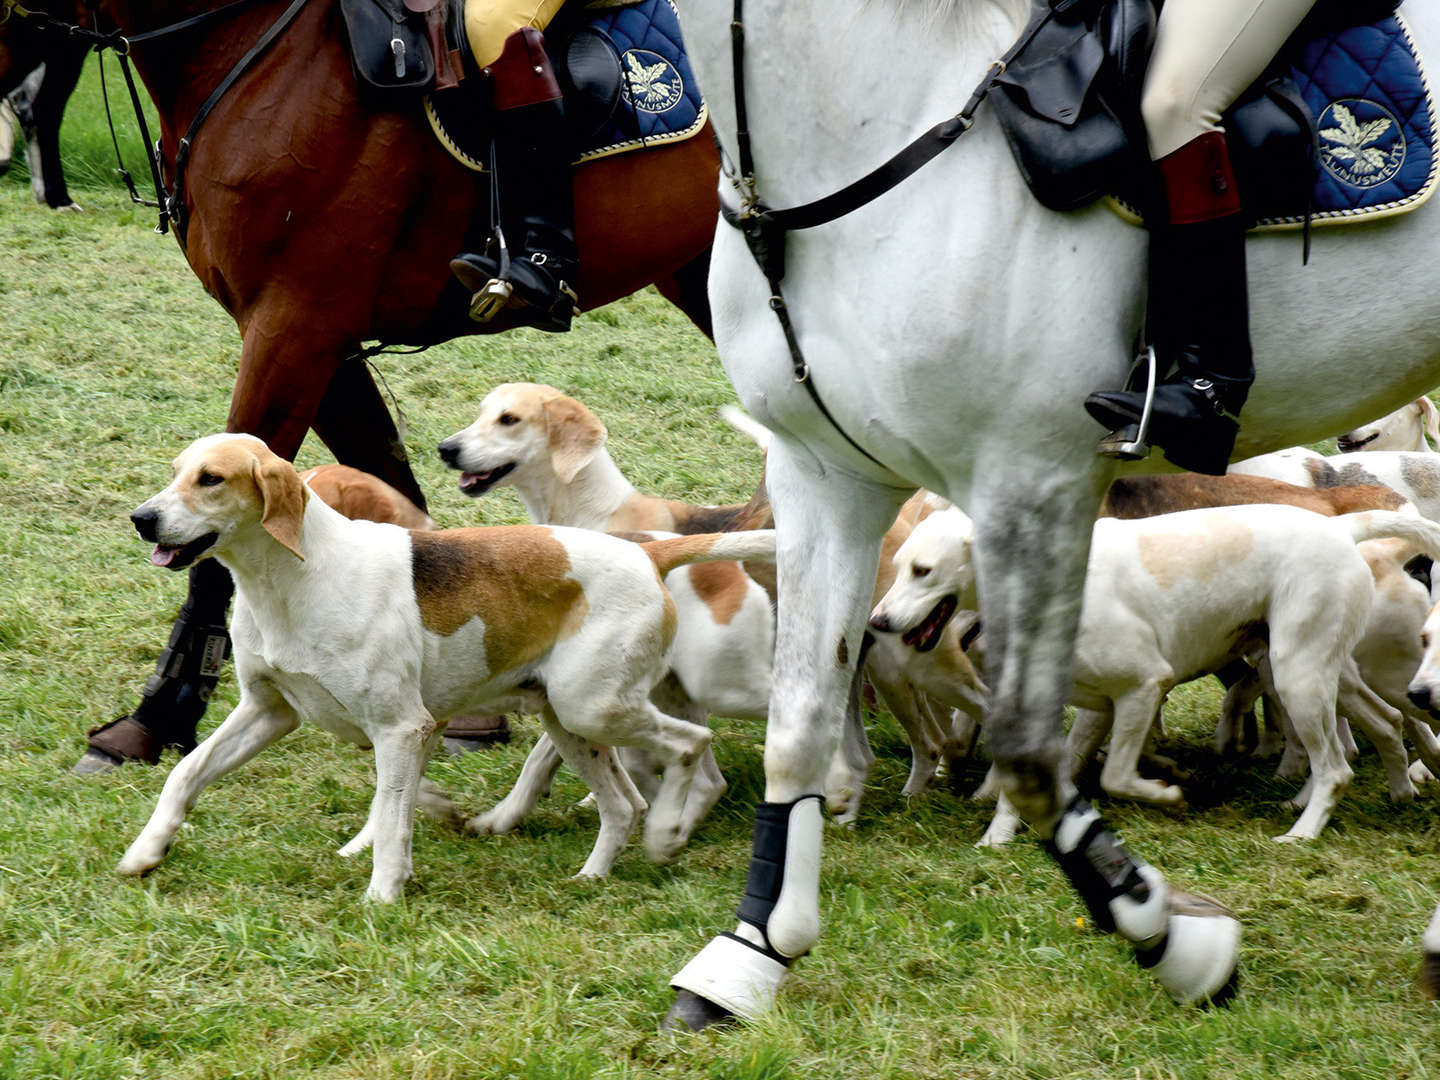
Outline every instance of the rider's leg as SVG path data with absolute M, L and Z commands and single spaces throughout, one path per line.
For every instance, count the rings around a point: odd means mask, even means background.
M 521 207 L 523 242 L 504 266 L 498 252 L 458 254 L 450 267 L 475 296 L 470 313 L 479 321 L 488 321 L 503 308 L 511 292 L 532 309 L 529 322 L 544 330 L 567 331 L 576 308 L 577 256 L 574 237 L 574 211 L 570 167 L 572 143 L 565 121 L 562 96 L 538 30 L 526 26 L 508 37 L 500 57 L 486 68 L 494 82 L 496 169 L 490 183 L 497 184 L 502 203 Z
M 1149 435 L 1172 462 L 1197 472 L 1224 473 L 1238 428 L 1237 416 L 1255 376 L 1250 351 L 1244 241 L 1245 221 L 1219 118 L 1222 112 L 1256 79 L 1311 7 L 1311 0 L 1173 0 L 1164 10 L 1142 100 L 1142 111 L 1166 206 L 1163 222 L 1152 224 L 1149 325 L 1162 367 L 1176 366 L 1175 377 L 1156 389 Z M 1145 394 L 1129 391 L 1096 393 L 1086 400 L 1087 411 L 1108 428 L 1119 429 L 1140 420 Z

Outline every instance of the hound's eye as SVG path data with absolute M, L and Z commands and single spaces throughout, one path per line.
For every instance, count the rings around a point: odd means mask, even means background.
M 199 486 L 215 486 L 223 483 L 223 476 L 206 471 L 201 473 L 198 479 Z
M 912 567 L 912 576 L 916 578 L 923 578 L 929 575 L 932 568 L 925 566 L 916 565 Z
M 520 422 L 520 418 L 514 414 L 508 412 L 504 412 L 499 416 L 498 421 L 502 426 L 512 426 Z
M 1430 646 L 1431 638 L 1428 633 L 1422 633 L 1420 636 L 1420 641 L 1422 648 L 1428 650 Z

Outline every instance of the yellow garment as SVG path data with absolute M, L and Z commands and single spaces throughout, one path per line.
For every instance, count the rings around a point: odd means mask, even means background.
M 507 38 L 516 31 L 527 26 L 543 31 L 563 5 L 564 0 L 465 0 L 465 25 L 468 39 L 477 66 L 484 68 L 499 58 Z

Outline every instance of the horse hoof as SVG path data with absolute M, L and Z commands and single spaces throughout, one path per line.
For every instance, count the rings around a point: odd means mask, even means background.
M 769 1011 L 788 973 L 785 963 L 734 936 L 723 934 L 712 939 L 670 982 L 678 996 L 676 1006 L 687 997 L 703 1002 L 706 1007 L 742 1019 L 756 1019 Z M 694 1031 L 707 1024 L 687 1021 Z
M 102 750 L 91 747 L 85 753 L 71 768 L 72 773 L 78 775 L 98 775 L 112 771 L 124 764 L 123 760 Z
M 1170 896 L 1170 914 L 1167 936 L 1159 950 L 1160 956 L 1141 957 L 1142 964 L 1150 969 L 1162 986 L 1178 1003 L 1226 1004 L 1235 994 L 1238 974 L 1238 952 L 1242 926 L 1230 911 L 1213 900 L 1172 889 Z
M 716 1025 L 734 1025 L 737 1021 L 735 1015 L 723 1007 L 689 991 L 677 990 L 675 999 L 661 1024 L 661 1031 L 689 1030 L 694 1033 Z

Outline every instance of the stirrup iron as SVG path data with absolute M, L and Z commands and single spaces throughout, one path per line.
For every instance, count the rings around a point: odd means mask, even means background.
M 1138 424 L 1131 424 L 1112 432 L 1100 440 L 1096 452 L 1100 456 L 1122 461 L 1137 461 L 1145 459 L 1149 455 L 1151 448 L 1148 442 L 1148 434 L 1158 377 L 1158 360 L 1153 345 L 1147 347 L 1136 360 L 1127 379 L 1127 386 L 1133 381 L 1136 369 L 1142 362 L 1147 365 L 1146 391 L 1142 415 Z

